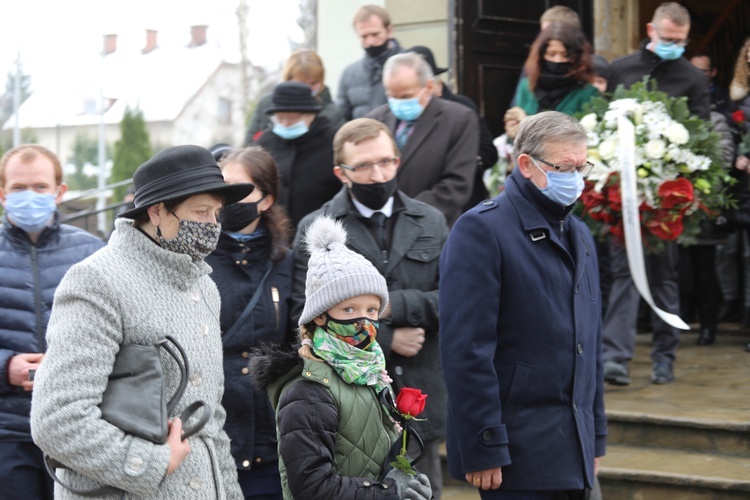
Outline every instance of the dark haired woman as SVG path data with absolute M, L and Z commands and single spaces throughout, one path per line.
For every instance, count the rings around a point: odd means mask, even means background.
M 230 152 L 221 158 L 220 166 L 227 184 L 253 183 L 256 190 L 234 206 L 228 206 L 221 214 L 222 231 L 217 248 L 206 260 L 213 268 L 212 276 L 221 294 L 221 323 L 224 359 L 225 393 L 222 401 L 227 413 L 225 429 L 231 440 L 231 451 L 236 463 L 239 479 L 245 498 L 269 500 L 282 498 L 277 459 L 277 445 L 274 412 L 266 395 L 256 390 L 247 367 L 250 350 L 264 344 L 282 344 L 289 341 L 292 333 L 289 325 L 288 308 L 291 293 L 293 258 L 288 246 L 290 231 L 289 222 L 283 208 L 277 204 L 279 175 L 275 162 L 265 150 L 256 146 Z
M 528 115 L 550 110 L 557 111 L 572 115 L 582 110 L 584 104 L 600 93 L 591 83 L 594 77 L 591 55 L 591 46 L 580 29 L 566 23 L 552 23 L 538 35 L 532 46 L 524 67 L 526 76 L 520 81 L 515 100 L 516 104 Z

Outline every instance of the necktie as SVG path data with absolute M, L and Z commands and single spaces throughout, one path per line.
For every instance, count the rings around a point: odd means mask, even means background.
M 395 138 L 400 151 L 403 150 L 408 140 L 410 134 L 415 122 L 401 121 L 397 129 Z
M 374 212 L 371 217 L 371 220 L 373 224 L 375 229 L 375 233 L 377 236 L 377 240 L 381 250 L 386 250 L 386 221 L 387 217 L 381 212 Z

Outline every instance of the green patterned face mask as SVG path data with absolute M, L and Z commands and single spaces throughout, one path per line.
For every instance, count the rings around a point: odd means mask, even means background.
M 387 375 L 385 369 L 385 359 L 381 348 L 375 340 L 371 343 L 368 350 L 363 350 L 356 347 L 321 328 L 317 327 L 314 332 L 312 341 L 315 354 L 329 364 L 345 382 L 350 384 L 375 386 L 378 393 L 388 385 Z
M 364 350 L 368 350 L 375 341 L 379 327 L 379 322 L 364 317 L 347 320 L 340 320 L 333 318 L 326 312 L 326 323 L 322 326 L 327 332 L 339 339 L 357 348 Z

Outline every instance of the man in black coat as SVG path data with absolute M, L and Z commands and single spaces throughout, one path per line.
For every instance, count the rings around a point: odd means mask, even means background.
M 466 106 L 435 97 L 435 84 L 433 72 L 423 57 L 415 53 L 406 53 L 393 56 L 385 63 L 383 81 L 389 103 L 372 111 L 368 116 L 384 123 L 392 134 L 401 152 L 401 163 L 398 173 L 399 189 L 409 196 L 429 204 L 443 212 L 449 225 L 453 225 L 460 215 L 472 192 L 475 175 L 479 142 L 479 124 L 476 113 Z
M 439 500 L 442 478 L 438 444 L 445 438 L 446 406 L 446 391 L 441 374 L 438 339 L 438 257 L 449 232 L 443 215 L 433 207 L 411 198 L 397 189 L 397 172 L 400 166 L 398 149 L 387 128 L 381 123 L 371 119 L 358 119 L 343 125 L 334 139 L 335 174 L 345 187 L 319 210 L 309 215 L 302 221 L 294 243 L 295 262 L 292 316 L 296 323 L 305 303 L 305 284 L 309 255 L 301 246 L 306 229 L 319 214 L 327 214 L 342 222 L 348 233 L 347 247 L 367 258 L 386 278 L 389 294 L 389 305 L 381 317 L 378 339 L 386 358 L 388 371 L 396 391 L 404 387 L 418 388 L 429 396 L 424 414 L 425 421 L 414 424 L 426 444 L 418 467 L 430 480 L 434 497 Z
M 281 180 L 278 203 L 286 209 L 295 228 L 304 216 L 319 208 L 339 190 L 340 184 L 331 171 L 333 160 L 331 146 L 336 130 L 327 119 L 317 114 L 322 107 L 311 94 L 309 86 L 303 83 L 290 81 L 278 84 L 273 91 L 272 106 L 266 111 L 271 117 L 273 125 L 272 129 L 264 131 L 255 143 L 270 152 L 277 165 Z
M 494 166 L 498 159 L 498 151 L 493 142 L 493 137 L 488 124 L 481 115 L 478 107 L 474 101 L 465 95 L 453 93 L 437 76 L 448 71 L 448 69 L 437 67 L 432 51 L 426 46 L 413 46 L 406 52 L 415 52 L 421 55 L 429 65 L 435 77 L 435 95 L 443 99 L 461 104 L 470 108 L 476 113 L 479 125 L 479 144 L 473 189 L 469 200 L 464 207 L 464 211 L 474 207 L 478 203 L 488 197 L 488 192 L 483 180 L 484 172 Z
M 610 67 L 608 89 L 611 93 L 620 85 L 628 87 L 648 76 L 657 83 L 658 89 L 672 97 L 687 96 L 690 111 L 704 120 L 709 120 L 710 101 L 706 76 L 686 59 L 682 57 L 690 29 L 690 16 L 685 8 L 674 2 L 661 4 L 656 10 L 651 23 L 647 24 L 648 40 L 643 40 L 640 51 L 614 60 Z M 605 381 L 615 385 L 628 385 L 630 381 L 628 365 L 634 354 L 637 314 L 640 297 L 632 280 L 624 245 L 613 240 L 610 244 L 612 283 L 603 325 L 603 352 Z M 677 264 L 679 259 L 677 243 L 668 242 L 663 253 L 645 255 L 652 295 L 657 306 L 670 313 L 679 314 L 680 310 Z M 674 379 L 673 364 L 679 339 L 679 330 L 652 314 L 654 341 L 651 357 L 653 362 L 651 381 L 656 384 L 671 383 Z
M 104 245 L 102 241 L 84 230 L 60 223 L 56 206 L 62 199 L 68 187 L 62 182 L 62 168 L 58 158 L 49 150 L 39 145 L 25 144 L 10 150 L 0 160 L 0 201 L 4 208 L 4 219 L 0 231 L 0 482 L 3 486 L 3 499 L 52 499 L 53 482 L 45 470 L 41 452 L 32 441 L 29 418 L 35 371 L 43 360 L 46 349 L 45 334 L 55 291 L 65 273 L 74 264 L 89 256 Z

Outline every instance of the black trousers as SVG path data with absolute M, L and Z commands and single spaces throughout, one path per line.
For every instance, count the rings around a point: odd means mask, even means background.
M 31 441 L 0 441 L 0 483 L 2 490 L 0 496 L 5 500 L 53 500 L 54 483 L 44 467 L 42 451 Z

